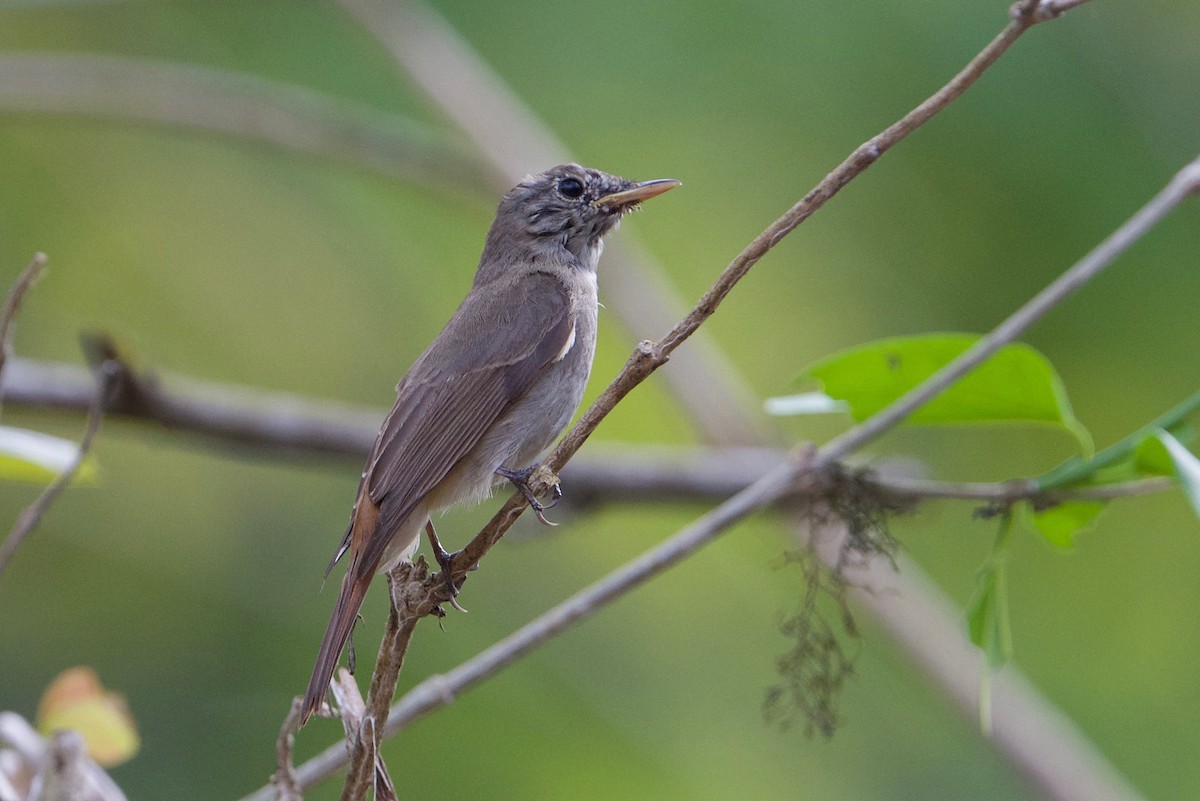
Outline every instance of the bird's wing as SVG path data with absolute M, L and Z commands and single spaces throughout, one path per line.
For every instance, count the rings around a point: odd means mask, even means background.
M 545 368 L 562 356 L 573 335 L 569 298 L 560 279 L 545 273 L 535 273 L 495 287 L 485 298 L 473 292 L 461 305 L 436 341 L 397 386 L 397 401 L 382 428 L 363 479 L 369 500 L 381 510 L 376 534 L 365 545 L 364 564 L 376 565 L 391 535 L 420 499 L 436 486 L 457 463 L 473 449 L 496 420 L 532 387 Z

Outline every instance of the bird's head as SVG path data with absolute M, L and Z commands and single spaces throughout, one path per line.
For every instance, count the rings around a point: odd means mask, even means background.
M 640 203 L 680 185 L 679 180 L 661 179 L 639 183 L 574 164 L 565 164 L 527 178 L 507 193 L 501 201 L 484 250 L 481 271 L 490 260 L 506 265 L 516 258 L 525 261 L 552 260 L 594 271 L 602 247 L 602 239 L 618 222 L 625 213 L 638 207 Z

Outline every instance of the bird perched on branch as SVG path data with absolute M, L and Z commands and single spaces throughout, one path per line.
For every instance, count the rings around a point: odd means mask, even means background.
M 597 325 L 596 269 L 605 236 L 623 215 L 644 201 L 681 184 L 670 178 L 637 183 L 570 163 L 527 178 L 504 196 L 488 233 L 472 287 L 443 330 L 398 384 L 396 402 L 383 424 L 363 472 L 350 523 L 334 561 L 349 553 L 349 564 L 308 685 L 301 718 L 305 722 L 321 705 L 373 576 L 411 558 L 432 512 L 458 503 L 483 499 L 502 479 L 512 480 L 540 513 L 527 481 L 536 458 L 563 430 L 580 403 L 592 365 Z M 449 556 L 436 545 L 444 570 Z

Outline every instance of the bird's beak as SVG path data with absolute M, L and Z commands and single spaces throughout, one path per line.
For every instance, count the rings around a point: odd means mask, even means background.
M 591 205 L 620 209 L 628 207 L 682 185 L 680 181 L 673 179 L 656 179 L 635 184 L 632 188 L 600 197 L 593 201 Z

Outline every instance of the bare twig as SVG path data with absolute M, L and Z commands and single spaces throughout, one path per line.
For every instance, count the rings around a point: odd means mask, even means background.
M 40 276 L 46 262 L 46 255 L 40 252 L 36 254 L 18 277 L 7 294 L 2 311 L 0 311 L 0 374 L 12 355 L 11 344 L 11 331 L 23 296 Z
M 346 736 L 347 748 L 368 748 L 374 755 L 374 789 L 376 801 L 389 801 L 396 797 L 393 783 L 378 750 L 378 734 L 374 719 L 367 715 L 366 705 L 349 670 L 340 667 L 331 683 L 331 689 L 341 716 Z M 344 793 L 356 787 L 356 783 L 348 781 Z M 360 781 L 364 790 L 370 788 L 365 776 Z
M 95 396 L 89 412 L 86 429 L 75 458 L 45 489 L 34 502 L 21 513 L 4 542 L 0 544 L 0 574 L 2 574 L 18 548 L 24 540 L 36 526 L 45 512 L 72 479 L 85 459 L 100 425 L 109 394 L 117 375 L 117 366 L 109 361 L 98 365 Z
M 281 727 L 276 747 L 277 770 L 271 778 L 271 783 L 276 789 L 276 801 L 302 801 L 302 792 L 298 785 L 292 760 L 296 732 L 303 699 L 296 698 Z
M 479 176 L 483 168 L 467 149 L 449 144 L 446 136 L 410 119 L 336 99 L 304 87 L 222 70 L 115 56 L 18 53 L 0 55 L 0 112 L 10 111 L 91 115 L 212 131 L 266 142 L 286 149 L 349 161 L 386 176 L 409 180 L 440 191 L 450 188 L 478 192 L 485 187 Z
M 286 393 L 272 393 L 249 387 L 227 385 L 180 376 L 152 379 L 131 373 L 141 387 L 142 403 L 110 404 L 106 418 L 161 423 L 176 431 L 198 434 L 214 442 L 360 461 L 373 441 L 386 410 L 345 406 Z M 618 500 L 622 503 L 724 500 L 786 460 L 783 448 L 748 448 L 641 446 L 630 444 L 578 453 L 562 471 L 563 484 L 570 488 L 570 509 Z M 1040 490 L 1036 478 L 998 482 L 949 482 L 919 478 L 892 470 L 886 464 L 874 470 L 869 480 L 878 488 L 916 500 L 939 498 L 1005 503 L 1027 500 L 1050 503 L 1067 500 L 1103 500 L 1165 492 L 1176 486 L 1169 478 L 1149 479 L 1048 491 Z M 90 371 L 72 365 L 13 358 L 0 381 L 0 396 L 8 405 L 86 412 L 95 394 Z
M 343 801 L 359 801 L 370 787 L 370 778 L 380 770 L 375 766 L 381 735 L 381 722 L 386 720 L 406 654 L 417 623 L 427 613 L 413 614 L 413 602 L 420 603 L 420 592 L 426 579 L 427 571 L 424 561 L 419 559 L 414 563 L 401 563 L 387 575 L 391 600 L 389 616 L 372 676 L 363 720 L 369 725 L 369 731 L 363 730 L 355 740 L 351 755 L 351 767 L 342 796 Z

